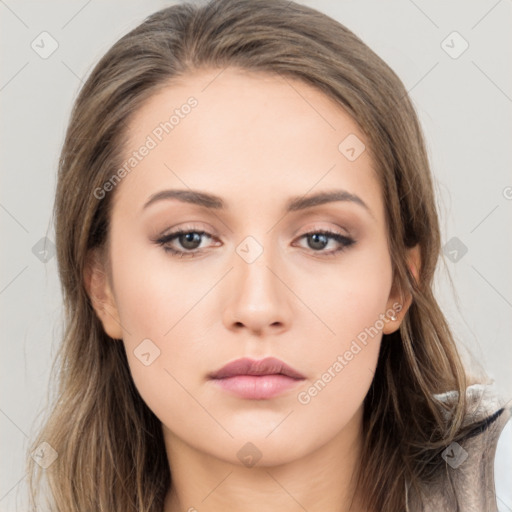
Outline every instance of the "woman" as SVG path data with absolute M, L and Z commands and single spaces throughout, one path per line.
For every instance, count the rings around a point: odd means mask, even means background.
M 448 326 L 431 290 L 440 248 L 440 234 L 428 160 L 419 123 L 404 86 L 394 72 L 346 27 L 313 9 L 283 0 L 218 0 L 201 7 L 181 3 L 155 13 L 115 44 L 99 62 L 76 99 L 61 157 L 55 207 L 58 260 L 67 313 L 67 328 L 60 355 L 60 394 L 33 451 L 38 456 L 29 459 L 34 491 L 44 466 L 53 511 L 294 510 L 409 511 L 428 510 L 492 510 L 495 504 L 492 464 L 497 438 L 510 414 L 486 389 L 466 374 Z

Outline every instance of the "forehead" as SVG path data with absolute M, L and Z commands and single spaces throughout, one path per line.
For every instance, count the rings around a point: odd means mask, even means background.
M 229 67 L 225 69 L 213 69 L 195 70 L 168 82 L 155 92 L 132 117 L 128 133 L 129 140 L 134 144 L 143 135 L 152 133 L 160 124 L 171 120 L 171 130 L 179 135 L 178 127 L 188 117 L 187 125 L 193 125 L 197 128 L 201 120 L 201 132 L 218 132 L 247 140 L 247 136 L 263 129 L 268 133 L 270 142 L 283 143 L 286 137 L 291 138 L 309 132 L 311 138 L 325 137 L 327 143 L 337 147 L 336 143 L 344 131 L 365 139 L 357 124 L 339 103 L 315 87 L 294 77 L 250 71 Z M 278 126 L 287 128 L 276 141 L 273 128 Z M 191 109 L 186 106 L 193 100 L 198 105 Z M 164 129 L 164 137 L 169 133 Z
M 354 193 L 363 192 L 370 202 L 378 201 L 379 189 L 366 137 L 352 118 L 336 101 L 314 87 L 299 80 L 287 77 L 227 68 L 195 71 L 170 82 L 146 101 L 130 120 L 125 161 L 144 146 L 150 147 L 143 158 L 132 158 L 134 165 L 121 184 L 131 196 L 148 196 L 163 188 L 190 188 L 208 191 L 220 196 L 240 197 L 242 191 L 251 190 L 251 195 L 275 198 L 303 195 L 315 189 L 344 188 Z M 233 202 L 227 197 L 227 206 Z

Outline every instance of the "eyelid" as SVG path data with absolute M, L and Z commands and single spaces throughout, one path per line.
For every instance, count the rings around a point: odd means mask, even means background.
M 217 231 L 209 226 L 204 227 L 194 223 L 192 220 L 191 222 L 184 225 L 180 225 L 170 228 L 168 228 L 153 237 L 152 241 L 156 242 L 160 239 L 183 231 L 198 232 L 204 232 L 212 238 L 217 238 L 221 235 L 211 233 Z M 306 228 L 302 228 L 294 231 L 292 235 L 293 238 L 301 237 L 314 232 L 333 232 L 347 238 L 353 238 L 348 229 L 338 225 L 334 228 L 330 226 L 328 227 L 322 226 L 317 223 Z
M 307 234 L 313 231 L 334 231 L 338 233 L 343 236 L 351 236 L 349 229 L 343 226 L 336 224 L 331 223 L 327 225 L 322 221 L 315 221 L 311 224 L 308 224 L 306 228 L 302 228 L 302 227 L 294 232 L 293 236 L 301 236 L 300 233 Z
M 217 231 L 207 224 L 195 223 L 195 221 L 192 221 L 184 224 L 178 224 L 172 227 L 169 227 L 153 236 L 152 240 L 155 241 L 161 238 L 180 231 L 206 232 L 207 234 L 215 236 L 211 233 Z

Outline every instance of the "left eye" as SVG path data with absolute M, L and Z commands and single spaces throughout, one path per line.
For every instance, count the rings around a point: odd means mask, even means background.
M 333 255 L 345 249 L 355 243 L 355 240 L 349 237 L 336 232 L 328 231 L 315 231 L 304 234 L 300 238 L 305 238 L 310 241 L 310 245 L 314 249 L 313 252 L 319 252 L 324 255 L 328 256 Z M 325 248 L 331 240 L 335 241 L 339 246 L 329 251 L 324 251 Z
M 191 257 L 203 251 L 199 249 L 203 237 L 213 239 L 213 236 L 204 231 L 190 231 L 180 230 L 166 235 L 155 241 L 167 252 L 174 256 L 181 257 Z M 355 243 L 354 239 L 336 232 L 319 230 L 321 231 L 314 231 L 301 235 L 298 239 L 307 239 L 310 243 L 310 248 L 313 253 L 320 253 L 326 256 L 334 255 Z M 324 250 L 330 240 L 334 240 L 338 245 L 338 247 L 329 251 Z M 180 245 L 184 250 L 177 249 L 170 244 L 175 241 L 178 241 Z

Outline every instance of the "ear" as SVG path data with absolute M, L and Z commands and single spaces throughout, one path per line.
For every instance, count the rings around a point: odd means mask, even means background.
M 408 292 L 405 293 L 396 286 L 396 284 L 393 284 L 387 304 L 386 318 L 390 319 L 384 323 L 383 334 L 390 334 L 396 331 L 399 327 L 412 302 L 412 295 Z M 417 245 L 408 250 L 407 259 L 409 267 L 417 283 L 419 279 L 419 272 L 421 264 L 420 247 Z
M 95 311 L 102 324 L 105 331 L 108 336 L 114 339 L 122 339 L 123 335 L 118 312 L 110 282 L 109 282 L 105 260 L 103 253 L 99 248 L 91 249 L 88 255 L 84 275 L 84 284 L 88 295 Z

